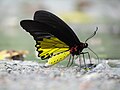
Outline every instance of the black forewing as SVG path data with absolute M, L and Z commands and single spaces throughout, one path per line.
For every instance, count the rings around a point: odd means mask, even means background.
M 48 31 L 46 32 L 48 32 L 56 37 L 65 43 L 69 46 L 71 47 L 77 44 L 80 44 L 80 42 L 78 38 L 71 28 L 62 20 L 58 17 L 55 15 L 51 13 L 46 11 L 41 10 L 36 12 L 35 11 L 34 20 L 39 22 L 43 24 L 43 23 L 49 26 L 50 27 L 45 27 L 41 25 L 43 27 Z
M 36 41 L 40 41 L 44 38 L 48 38 L 52 36 L 51 34 L 47 32 L 48 30 L 49 27 L 50 29 L 50 27 L 44 24 L 45 23 L 36 22 L 38 21 L 28 20 L 22 20 L 20 23 L 20 24 L 23 28 L 24 29 L 32 35 Z M 47 29 L 46 27 L 47 27 L 48 27 Z

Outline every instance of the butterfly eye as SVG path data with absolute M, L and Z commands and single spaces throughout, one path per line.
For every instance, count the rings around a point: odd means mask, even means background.
M 86 42 L 84 45 L 84 48 L 87 48 L 88 46 L 88 44 Z

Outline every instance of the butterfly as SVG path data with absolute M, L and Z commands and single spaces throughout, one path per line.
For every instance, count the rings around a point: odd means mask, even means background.
M 46 62 L 45 67 L 49 67 L 53 65 L 58 63 L 63 60 L 70 55 L 70 60 L 72 57 L 72 61 L 74 60 L 74 56 L 78 56 L 82 53 L 84 58 L 84 54 L 88 54 L 89 58 L 90 56 L 88 52 L 83 52 L 81 51 L 85 48 L 88 48 L 88 43 L 87 45 L 86 41 L 92 37 L 96 34 L 97 28 L 96 30 L 92 36 L 88 38 L 85 42 L 86 43 L 81 42 L 73 31 L 65 22 L 55 15 L 50 12 L 42 10 L 40 10 L 35 12 L 33 20 L 22 20 L 20 23 L 21 27 L 31 34 L 36 42 L 36 46 L 35 44 L 36 49 L 38 52 L 38 57 L 41 57 L 42 60 L 47 59 L 48 59 L 47 64 Z

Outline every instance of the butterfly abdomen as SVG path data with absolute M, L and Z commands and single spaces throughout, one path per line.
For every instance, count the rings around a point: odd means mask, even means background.
M 70 53 L 70 51 L 64 51 L 66 52 L 62 52 L 57 54 L 53 56 L 52 55 L 52 59 L 51 57 L 45 65 L 47 67 L 51 66 L 57 63 L 58 63 L 66 58 Z

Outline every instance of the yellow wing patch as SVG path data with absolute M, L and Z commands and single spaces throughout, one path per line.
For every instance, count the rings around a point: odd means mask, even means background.
M 55 37 L 52 37 L 48 38 L 43 38 L 43 40 L 39 41 L 37 41 L 36 48 L 37 46 L 38 56 L 42 58 L 40 59 L 48 59 L 53 56 L 57 54 L 58 53 L 59 53 L 69 50 L 69 46 L 67 45 L 66 44 Z
M 57 63 L 58 63 L 66 58 L 70 53 L 69 51 L 65 51 L 65 52 L 60 53 L 51 57 L 45 65 L 47 67 L 51 66 Z
M 62 48 L 66 47 L 64 48 L 68 47 L 65 43 L 54 37 L 50 37 L 52 38 L 43 38 L 43 41 L 38 41 L 38 43 L 40 43 L 41 48 L 44 49 L 53 47 L 56 48 Z

